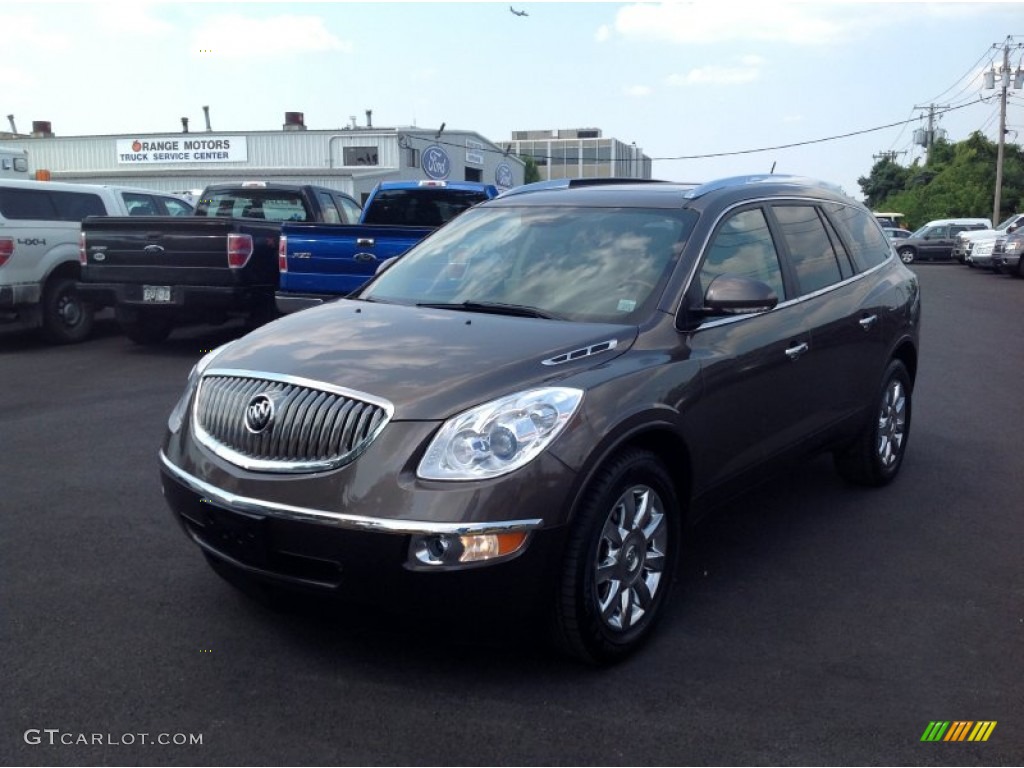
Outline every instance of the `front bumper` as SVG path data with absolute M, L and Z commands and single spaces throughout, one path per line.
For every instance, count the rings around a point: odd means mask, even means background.
M 536 601 L 550 577 L 564 541 L 564 527 L 543 529 L 539 518 L 442 522 L 408 518 L 400 514 L 390 517 L 368 516 L 288 504 L 221 489 L 180 468 L 161 451 L 161 478 L 165 499 L 187 536 L 210 558 L 214 558 L 251 577 L 285 587 L 404 605 L 435 599 L 490 603 L 497 598 L 517 601 L 520 606 Z M 484 561 L 457 568 L 417 567 L 410 551 L 417 536 L 438 533 L 501 533 L 528 530 L 527 542 L 513 557 L 493 562 Z M 451 510 L 459 508 L 458 498 L 451 499 Z M 413 500 L 411 508 L 425 508 Z
M 1018 270 L 1021 258 L 1020 253 L 1014 253 L 1010 254 L 1002 253 L 993 256 L 993 267 L 1003 272 L 1012 273 Z

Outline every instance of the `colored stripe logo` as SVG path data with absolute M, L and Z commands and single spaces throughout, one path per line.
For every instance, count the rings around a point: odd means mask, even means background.
M 965 741 L 978 742 L 988 741 L 998 721 L 930 721 L 920 739 L 924 742 L 951 741 L 961 742 Z

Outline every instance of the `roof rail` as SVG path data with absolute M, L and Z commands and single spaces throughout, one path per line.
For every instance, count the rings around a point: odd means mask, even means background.
M 511 188 L 502 193 L 501 198 L 519 194 L 545 190 L 566 189 L 595 186 L 630 184 L 644 184 L 649 183 L 658 184 L 669 183 L 659 179 L 646 179 L 615 177 L 594 177 L 590 178 L 569 178 L 553 179 L 526 184 Z
M 685 193 L 684 197 L 688 199 L 696 199 L 711 192 L 746 184 L 769 183 L 809 185 L 825 187 L 837 193 L 847 195 L 839 185 L 810 177 L 784 174 L 754 174 L 721 178 L 705 183 Z

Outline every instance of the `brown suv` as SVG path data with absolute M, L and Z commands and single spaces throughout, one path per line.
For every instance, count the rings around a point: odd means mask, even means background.
M 907 447 L 918 350 L 920 295 L 917 279 L 899 260 L 870 211 L 827 185 L 805 179 L 759 175 L 693 185 L 559 180 L 517 188 L 469 211 L 409 251 L 355 296 L 286 317 L 209 354 L 192 370 L 186 391 L 171 414 L 161 457 L 164 494 L 183 527 L 217 571 L 242 588 L 273 584 L 386 600 L 452 591 L 455 600 L 541 600 L 561 647 L 591 662 L 612 662 L 647 638 L 665 603 L 688 523 L 791 460 L 830 450 L 842 475 L 860 484 L 885 485 L 898 473 Z

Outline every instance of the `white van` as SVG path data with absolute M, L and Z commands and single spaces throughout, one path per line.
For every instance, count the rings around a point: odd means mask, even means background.
M 182 198 L 150 190 L 127 187 L 0 178 L 0 319 L 40 326 L 45 337 L 55 343 L 77 342 L 89 337 L 93 323 L 93 309 L 78 299 L 75 288 L 79 275 L 79 236 L 82 218 L 92 215 L 191 215 L 194 207 Z

